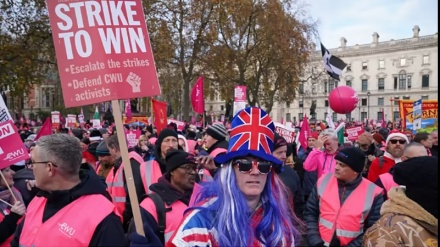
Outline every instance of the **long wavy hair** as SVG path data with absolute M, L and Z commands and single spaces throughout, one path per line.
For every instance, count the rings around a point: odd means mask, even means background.
M 196 205 L 205 202 L 209 199 L 214 198 L 218 199 L 204 207 L 193 207 L 186 210 L 190 210 L 196 208 L 203 211 L 206 210 L 215 216 L 213 222 L 213 226 L 217 232 L 219 246 L 248 246 L 253 243 L 255 237 L 262 243 L 267 246 L 285 246 L 294 244 L 298 246 L 301 233 L 298 229 L 302 222 L 295 215 L 289 202 L 289 198 L 287 190 L 283 183 L 275 172 L 271 171 L 267 176 L 267 180 L 260 199 L 263 203 L 263 215 L 255 230 L 255 236 L 251 224 L 251 217 L 245 196 L 241 191 L 238 186 L 233 166 L 231 163 L 220 168 L 213 182 L 203 183 L 203 187 L 196 199 Z

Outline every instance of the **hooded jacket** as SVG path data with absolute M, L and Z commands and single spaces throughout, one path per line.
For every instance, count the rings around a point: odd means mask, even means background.
M 438 246 L 438 219 L 431 214 L 405 195 L 404 189 L 398 187 L 394 187 L 388 192 L 389 199 L 383 203 L 381 210 L 381 218 L 372 226 L 368 229 L 364 235 L 363 242 L 363 246 Z
M 42 222 L 45 222 L 70 203 L 79 198 L 86 195 L 99 194 L 103 195 L 111 202 L 111 198 L 106 189 L 105 184 L 99 179 L 97 175 L 93 175 L 88 172 L 81 170 L 80 175 L 81 182 L 70 190 L 55 191 L 49 192 L 40 190 L 37 194 L 37 196 L 42 196 L 48 199 L 44 210 Z M 97 226 L 90 242 L 89 246 L 122 246 L 125 244 L 124 233 L 120 218 L 116 214 L 111 213 Z M 19 241 L 23 226 L 26 219 L 26 217 L 17 228 L 13 239 L 10 246 L 19 246 Z

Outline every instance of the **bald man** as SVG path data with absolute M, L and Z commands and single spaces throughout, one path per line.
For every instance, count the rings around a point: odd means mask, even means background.
M 428 154 L 426 148 L 422 144 L 415 142 L 411 142 L 405 146 L 402 157 L 401 158 L 402 161 L 416 157 L 424 156 L 428 156 Z M 391 188 L 395 186 L 398 186 L 398 184 L 394 182 L 393 177 L 393 168 L 391 168 L 389 172 L 379 175 L 379 177 L 376 181 L 375 184 L 382 188 L 387 192 L 385 195 L 385 200 L 387 199 L 387 195 L 386 195 Z

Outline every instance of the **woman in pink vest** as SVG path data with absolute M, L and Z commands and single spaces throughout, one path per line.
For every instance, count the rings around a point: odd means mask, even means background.
M 14 182 L 13 177 L 15 173 L 9 166 L 0 170 L 6 180 L 0 177 L 0 247 L 4 247 L 9 246 L 18 223 L 26 211 L 26 207 L 18 190 L 13 187 Z M 14 201 L 16 197 L 18 201 Z M 8 189 L 8 185 L 11 189 L 11 190 Z M 12 189 L 13 194 L 11 192 Z
M 171 150 L 166 154 L 167 171 L 158 181 L 150 186 L 152 193 L 158 196 L 159 202 L 162 205 L 157 205 L 152 196 L 146 197 L 141 204 L 141 211 L 144 221 L 144 228 L 149 228 L 155 233 L 164 245 L 178 227 L 180 222 L 183 218 L 184 212 L 188 207 L 197 175 L 197 165 L 194 156 L 182 150 Z M 161 218 L 165 221 L 160 222 Z M 149 232 L 147 229 L 145 232 Z
M 383 190 L 360 175 L 364 169 L 365 159 L 364 154 L 357 148 L 353 147 L 349 147 L 338 152 L 335 157 L 336 161 L 335 174 L 329 173 L 321 177 L 312 191 L 308 199 L 304 215 L 307 226 L 307 238 L 308 246 L 362 246 L 362 241 L 363 233 L 379 219 L 380 215 L 380 208 L 383 202 Z

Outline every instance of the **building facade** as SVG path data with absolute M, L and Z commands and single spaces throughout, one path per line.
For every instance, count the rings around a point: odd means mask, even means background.
M 346 115 L 333 113 L 332 117 L 334 121 L 342 119 L 359 120 L 369 119 L 380 120 L 385 116 L 385 121 L 399 120 L 398 100 L 407 99 L 415 100 L 420 99 L 438 99 L 438 33 L 432 35 L 420 36 L 420 28 L 416 26 L 412 29 L 413 37 L 405 39 L 380 42 L 378 33 L 372 33 L 372 43 L 360 45 L 348 46 L 346 39 L 342 37 L 338 48 L 328 49 L 332 55 L 339 57 L 349 65 L 343 70 L 340 82 L 332 79 L 324 72 L 321 51 L 317 50 L 312 56 L 309 65 L 313 68 L 306 71 L 315 71 L 316 75 L 305 75 L 304 78 L 311 78 L 306 82 L 299 85 L 297 98 L 289 104 L 282 103 L 275 104 L 270 115 L 276 121 L 287 121 L 296 122 L 301 120 L 305 114 L 309 117 L 312 104 L 316 105 L 315 112 L 311 117 L 321 120 L 325 119 L 329 107 L 328 96 L 335 87 L 342 85 L 351 86 L 358 94 L 359 104 L 351 113 Z M 224 102 L 215 99 L 206 103 L 206 108 L 217 114 L 224 114 Z

